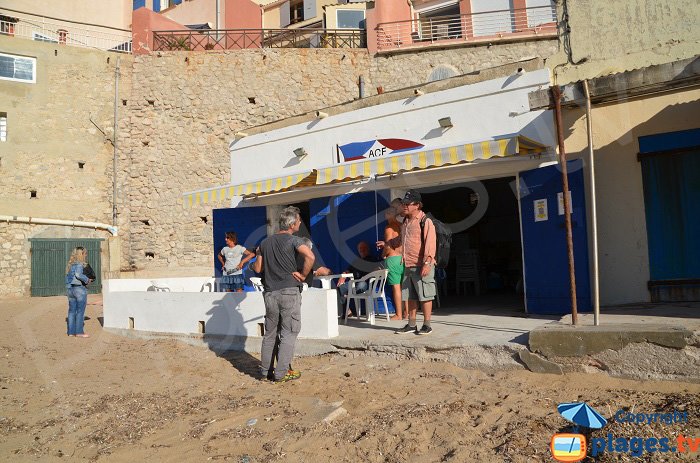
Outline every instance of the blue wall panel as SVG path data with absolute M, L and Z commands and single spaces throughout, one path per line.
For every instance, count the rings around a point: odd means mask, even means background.
M 528 313 L 566 314 L 571 312 L 568 256 L 564 215 L 559 215 L 558 206 L 558 193 L 562 191 L 561 171 L 558 166 L 554 165 L 520 173 L 520 198 L 527 307 Z M 586 222 L 585 195 L 582 162 L 578 160 L 567 163 L 569 183 L 572 199 L 572 231 L 573 235 L 577 306 L 578 311 L 591 311 L 591 305 Z M 535 221 L 534 201 L 547 199 L 547 220 Z
M 217 278 L 221 276 L 221 265 L 217 257 L 222 248 L 226 246 L 225 237 L 225 233 L 229 231 L 233 231 L 237 233 L 238 243 L 244 246 L 251 251 L 259 244 L 266 235 L 266 207 L 250 207 L 246 208 L 237 208 L 213 209 L 213 234 L 214 252 L 213 257 L 214 273 Z
M 325 265 L 335 272 L 340 272 L 348 267 L 351 262 L 357 257 L 357 244 L 361 241 L 367 241 L 375 254 L 379 255 L 374 246 L 378 236 L 382 240 L 385 226 L 384 212 L 388 204 L 388 191 L 379 191 L 376 196 L 376 208 L 375 204 L 375 192 L 348 194 L 332 197 L 319 198 L 310 200 L 310 217 L 311 237 Z

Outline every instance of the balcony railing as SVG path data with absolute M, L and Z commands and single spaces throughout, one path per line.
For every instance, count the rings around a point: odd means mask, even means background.
M 0 9 L 0 35 L 16 37 L 63 45 L 129 53 L 132 49 L 131 41 L 132 41 L 131 31 L 105 26 L 91 25 L 53 18 L 34 15 L 27 13 L 16 12 L 6 9 Z
M 419 19 L 378 24 L 376 29 L 378 51 L 384 51 L 412 47 L 421 47 L 433 44 L 445 45 L 453 43 L 488 42 L 513 39 L 519 37 L 553 36 L 557 34 L 557 20 L 555 6 L 544 6 L 520 9 L 502 10 L 470 14 Z
M 154 51 L 195 50 L 224 50 L 274 48 L 366 48 L 366 34 L 364 30 L 354 29 L 320 29 L 302 28 L 300 29 L 252 29 L 202 30 L 180 30 L 158 31 L 153 33 L 154 37 L 153 46 Z

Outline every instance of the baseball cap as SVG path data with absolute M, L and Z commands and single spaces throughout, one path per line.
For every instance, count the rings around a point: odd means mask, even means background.
M 421 196 L 420 193 L 414 190 L 408 190 L 405 194 L 401 201 L 402 201 L 403 204 L 408 204 L 413 203 L 422 202 Z

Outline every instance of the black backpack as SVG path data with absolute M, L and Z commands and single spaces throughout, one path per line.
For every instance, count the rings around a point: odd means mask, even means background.
M 423 245 L 425 220 L 429 218 L 433 223 L 436 233 L 436 249 L 435 262 L 436 268 L 446 268 L 449 262 L 450 249 L 452 236 L 452 230 L 446 225 L 432 216 L 432 214 L 427 213 L 424 218 L 420 221 L 421 233 L 421 241 Z

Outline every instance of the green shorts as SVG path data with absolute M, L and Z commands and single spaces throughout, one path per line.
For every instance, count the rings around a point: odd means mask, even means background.
M 424 277 L 420 276 L 421 267 L 406 267 L 404 277 L 402 284 L 402 300 L 406 301 L 411 300 L 416 300 L 422 302 L 427 301 L 431 301 L 435 298 L 436 292 L 436 286 L 434 276 L 434 266 L 430 266 L 430 272 Z
M 395 256 L 390 256 L 385 259 L 386 266 L 388 270 L 387 283 L 388 285 L 392 285 L 401 284 L 403 279 L 404 271 L 404 266 L 400 254 Z

